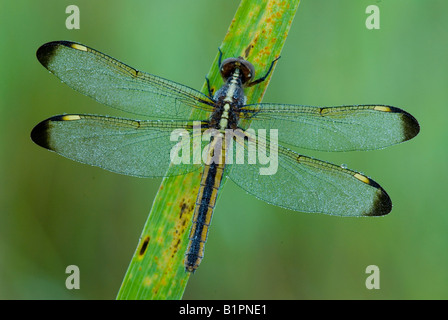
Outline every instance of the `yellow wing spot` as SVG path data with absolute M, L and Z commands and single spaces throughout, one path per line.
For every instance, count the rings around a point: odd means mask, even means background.
M 366 177 L 358 173 L 354 174 L 354 177 L 363 182 L 367 184 L 371 183 L 370 182 L 370 180 Z
M 384 106 L 376 106 L 375 105 L 374 110 L 378 111 L 387 112 L 391 112 L 391 111 L 390 107 Z
M 330 112 L 329 108 L 319 108 L 319 114 L 322 116 L 329 113 Z
M 78 115 L 64 115 L 62 118 L 63 121 L 80 120 L 82 118 Z
M 71 46 L 73 49 L 84 51 L 87 51 L 87 47 L 85 47 L 85 46 L 74 43 L 72 43 Z
M 139 76 L 139 71 L 135 69 L 131 68 L 130 67 L 130 71 L 132 75 L 132 76 L 137 77 Z

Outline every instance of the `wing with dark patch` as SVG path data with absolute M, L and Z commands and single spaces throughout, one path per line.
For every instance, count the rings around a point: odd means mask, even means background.
M 193 153 L 182 162 L 183 150 L 202 150 L 204 142 L 194 138 L 202 133 L 200 129 L 196 134 L 193 122 L 177 121 L 162 121 L 150 120 L 140 121 L 110 117 L 91 115 L 60 115 L 45 120 L 38 124 L 31 132 L 31 138 L 37 144 L 70 159 L 118 173 L 128 175 L 142 177 L 160 177 L 167 176 L 167 171 L 173 155 L 178 159 L 170 171 L 170 175 L 184 174 L 201 168 L 201 163 L 192 161 Z M 194 146 L 195 142 L 200 146 Z
M 91 97 L 103 104 L 131 113 L 145 116 L 156 119 L 190 119 L 192 108 L 200 109 L 208 112 L 212 110 L 213 101 L 202 93 L 183 85 L 134 69 L 107 55 L 81 44 L 65 41 L 57 41 L 44 44 L 38 49 L 36 55 L 41 64 L 69 86 L 83 94 Z
M 324 151 L 347 151 L 379 149 L 408 140 L 416 136 L 420 130 L 418 122 L 412 115 L 396 107 L 380 105 L 363 105 L 332 107 L 324 108 L 308 106 L 293 105 L 263 104 L 246 105 L 241 112 L 241 118 L 251 120 L 250 128 L 256 129 L 277 129 L 279 133 L 279 141 L 295 146 L 310 149 Z
M 243 147 L 246 153 L 243 157 L 245 161 L 234 162 L 229 171 L 229 178 L 242 188 L 256 197 L 269 203 L 292 210 L 304 212 L 322 213 L 343 216 L 381 216 L 389 213 L 392 208 L 391 200 L 383 188 L 373 180 L 358 172 L 351 170 L 326 162 L 301 155 L 283 147 L 270 142 L 265 138 L 256 137 L 247 133 L 248 138 L 242 143 L 241 141 L 235 145 Z M 248 161 L 250 150 L 256 150 L 256 160 Z M 238 152 L 234 146 L 234 153 Z

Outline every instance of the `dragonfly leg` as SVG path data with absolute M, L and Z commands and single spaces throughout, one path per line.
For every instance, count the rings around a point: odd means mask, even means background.
M 206 81 L 208 90 L 209 97 L 212 98 L 213 98 L 213 92 L 210 86 L 210 83 L 208 78 L 207 76 L 205 77 Z M 219 54 L 218 63 L 218 68 L 220 68 L 222 63 L 222 58 L 223 54 L 220 48 L 218 47 Z
M 223 54 L 220 48 L 218 46 L 219 56 L 218 62 L 218 66 L 220 69 L 222 62 L 222 58 Z
M 213 98 L 213 92 L 210 86 L 210 83 L 208 77 L 206 76 L 205 78 L 207 85 L 208 90 L 209 98 Z
M 259 79 L 253 81 L 246 86 L 249 87 L 250 87 L 262 82 L 268 77 L 271 72 L 276 61 L 280 59 L 280 56 L 278 57 L 272 61 L 270 66 L 268 70 L 264 76 L 259 78 Z

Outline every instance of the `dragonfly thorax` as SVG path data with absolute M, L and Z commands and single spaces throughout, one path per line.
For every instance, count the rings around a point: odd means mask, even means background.
M 216 93 L 214 97 L 215 102 L 214 106 L 214 110 L 210 118 L 210 127 L 220 130 L 231 129 L 238 129 L 239 114 L 240 108 L 245 104 L 246 100 L 243 87 L 243 79 L 247 79 L 244 75 L 244 71 L 242 67 L 236 67 L 237 62 L 235 62 L 231 75 L 225 78 L 226 82 Z M 235 59 L 234 57 L 229 59 Z

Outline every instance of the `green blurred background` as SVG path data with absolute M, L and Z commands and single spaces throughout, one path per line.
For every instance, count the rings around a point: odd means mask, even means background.
M 432 0 L 352 1 L 302 0 L 264 101 L 325 106 L 348 104 L 388 104 L 403 108 L 420 120 L 421 132 L 413 141 L 374 152 L 322 153 L 299 150 L 306 154 L 339 164 L 343 163 L 372 177 L 385 188 L 393 200 L 394 208 L 390 215 L 380 218 L 345 218 L 287 211 L 255 199 L 229 181 L 224 188 L 214 216 L 203 263 L 190 279 L 184 298 L 205 299 L 448 299 L 448 211 L 446 207 L 448 87 L 448 2 Z M 34 125 L 50 116 L 63 113 L 87 113 L 121 115 L 118 111 L 105 107 L 65 86 L 39 64 L 34 55 L 38 47 L 49 40 L 72 40 L 86 44 L 137 68 L 200 89 L 238 5 L 238 1 L 117 1 L 42 1 L 21 0 L 0 2 L 0 82 L 0 147 L 0 299 L 115 299 L 161 180 L 122 176 L 71 161 L 34 145 L 28 136 Z M 81 273 L 81 290 L 65 289 L 65 267 L 72 264 L 79 266 Z M 67 30 L 65 7 L 78 4 L 81 14 L 81 30 Z M 380 30 L 367 30 L 365 9 L 370 3 L 380 7 Z M 367 265 L 377 265 L 380 269 L 380 290 L 366 290 Z

